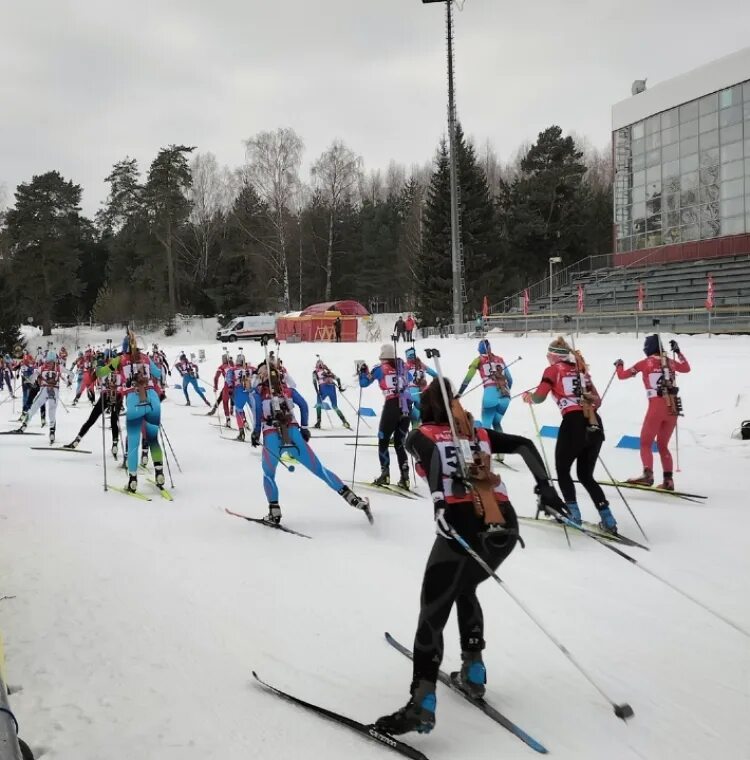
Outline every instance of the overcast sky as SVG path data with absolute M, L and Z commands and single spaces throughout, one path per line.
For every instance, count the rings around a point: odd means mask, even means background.
M 364 157 L 366 168 L 385 168 L 391 158 L 407 165 L 428 161 L 445 129 L 444 6 L 411 0 L 91 0 L 26 0 L 3 3 L 0 12 L 0 180 L 10 195 L 17 184 L 53 168 L 84 187 L 84 211 L 92 215 L 106 196 L 104 178 L 115 161 L 131 154 L 145 171 L 160 146 L 182 142 L 216 154 L 221 163 L 238 166 L 244 159 L 243 140 L 261 130 L 290 125 L 304 138 L 308 164 L 338 136 Z M 608 144 L 611 104 L 628 96 L 633 79 L 647 77 L 650 85 L 749 45 L 750 3 L 743 0 L 468 0 L 456 19 L 457 96 L 459 114 L 467 132 L 480 144 L 489 138 L 504 161 L 551 122 L 588 137 L 597 147 Z

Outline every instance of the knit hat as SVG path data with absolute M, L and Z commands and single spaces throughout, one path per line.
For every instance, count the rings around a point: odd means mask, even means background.
M 659 340 L 658 335 L 654 334 L 652 335 L 646 336 L 643 349 L 646 356 L 650 356 L 652 355 L 659 354 L 660 352 Z
M 562 345 L 559 338 L 550 343 L 547 350 L 547 357 L 549 361 L 553 362 L 566 361 L 570 356 L 570 348 L 566 345 Z
M 478 353 L 482 355 L 486 355 L 490 353 L 491 350 L 489 341 L 485 339 L 479 341 L 478 348 Z
M 382 360 L 395 360 L 395 347 L 391 344 L 382 344 L 379 359 Z
M 416 352 L 415 348 L 411 347 L 408 347 L 405 352 L 405 356 L 410 359 L 415 358 L 416 358 Z

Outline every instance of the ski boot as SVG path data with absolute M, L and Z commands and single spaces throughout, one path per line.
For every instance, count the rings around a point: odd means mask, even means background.
M 353 492 L 348 486 L 344 486 L 343 488 L 339 493 L 350 506 L 367 512 L 369 509 L 369 500 L 365 498 L 360 497 Z
M 44 428 L 46 427 L 46 417 L 42 417 L 41 420 L 41 427 Z
M 163 488 L 165 484 L 164 468 L 162 463 L 154 463 L 154 479 L 158 488 Z
M 212 406 L 210 402 L 204 397 L 203 396 L 203 400 L 205 404 L 206 405 L 210 407 Z
M 567 502 L 566 505 L 570 513 L 570 520 L 578 525 L 582 525 L 582 519 L 579 507 L 576 502 Z
M 451 679 L 469 696 L 474 699 L 482 699 L 485 693 L 486 675 L 486 669 L 482 659 L 481 652 L 477 651 L 466 651 L 461 654 L 462 662 L 462 666 L 460 671 L 451 675 Z
M 380 476 L 375 479 L 372 483 L 372 485 L 377 486 L 388 486 L 390 483 L 390 475 L 388 470 L 382 470 Z
M 312 427 L 315 429 L 321 429 L 321 423 L 319 419 Z
M 76 438 L 70 443 L 62 447 L 64 448 L 74 450 L 72 449 L 76 449 L 81 440 L 80 436 L 76 436 Z
M 401 469 L 401 475 L 399 480 L 397 484 L 397 487 L 407 491 L 410 490 L 409 475 L 409 471 L 407 467 Z
M 343 427 L 347 430 L 352 430 L 352 427 L 350 423 L 348 423 L 348 421 L 344 419 L 342 422 Z
M 280 505 L 276 502 L 270 502 L 269 505 L 269 512 L 267 516 L 263 518 L 263 521 L 269 524 L 274 525 L 279 525 L 281 521 L 281 512 Z
M 137 490 L 137 475 L 133 474 L 129 474 L 129 480 L 127 486 L 127 490 L 131 493 L 135 493 Z
M 597 509 L 601 520 L 599 524 L 599 529 L 617 536 L 617 523 L 609 507 L 608 502 L 605 502 L 601 505 L 597 505 Z
M 55 435 L 56 429 L 54 425 L 50 427 L 49 433 L 49 437 L 50 445 L 53 445 L 55 442 Z
M 216 402 L 208 413 L 207 416 L 213 416 L 216 412 L 218 408 L 218 402 Z
M 239 430 L 239 432 L 235 439 L 236 440 L 242 442 L 246 440 L 245 436 L 245 432 L 244 428 Z
M 77 405 L 79 398 L 80 397 L 75 397 L 71 404 L 72 407 L 78 406 Z
M 654 483 L 653 473 L 652 469 L 648 468 L 644 468 L 643 474 L 639 477 L 628 479 L 626 482 L 630 484 L 637 485 L 641 485 L 651 487 Z
M 148 467 L 148 450 L 147 449 L 141 451 L 140 462 L 140 466 L 144 468 Z
M 390 715 L 383 716 L 376 721 L 374 725 L 375 730 L 391 735 L 398 735 L 414 731 L 427 734 L 435 727 L 435 715 L 436 703 L 435 684 L 421 679 L 417 684 L 412 686 L 411 696 L 406 705 Z
M 225 423 L 225 427 L 231 429 L 231 419 L 228 417 L 227 416 Z
M 663 482 L 659 486 L 660 489 L 668 491 L 673 491 L 676 489 L 674 488 L 673 473 L 671 472 L 665 471 L 663 475 Z
M 505 455 L 506 454 L 499 453 L 501 454 L 497 454 L 493 457 L 496 462 L 500 463 L 504 463 Z
M 118 457 L 118 442 L 116 441 L 112 444 L 111 448 L 111 452 L 113 456 L 113 457 L 116 461 Z
M 191 405 L 191 403 L 189 399 L 186 402 L 186 406 L 190 407 Z

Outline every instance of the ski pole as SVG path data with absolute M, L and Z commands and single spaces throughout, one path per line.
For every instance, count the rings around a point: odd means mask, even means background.
M 180 473 L 183 472 L 180 465 L 179 461 L 175 453 L 170 440 L 162 423 L 160 426 L 161 432 L 162 430 L 163 437 L 166 441 Z
M 563 644 L 549 631 L 545 627 L 523 602 L 511 591 L 507 585 L 478 554 L 456 531 L 453 527 L 449 525 L 449 532 L 452 537 L 479 565 L 488 575 L 496 581 L 517 605 L 529 618 L 562 653 L 579 672 L 599 693 L 612 707 L 616 716 L 624 721 L 634 716 L 634 712 L 631 706 L 627 703 L 618 704 L 614 702 L 594 679 L 580 664 Z
M 166 463 L 167 469 L 170 479 L 170 487 L 174 489 L 174 484 L 172 476 L 171 469 L 166 449 L 163 444 L 164 442 L 164 437 L 163 428 L 161 429 L 162 435 L 162 449 L 164 457 L 164 462 Z
M 610 480 L 614 485 L 619 495 L 647 543 L 649 540 L 644 530 L 632 510 L 628 502 L 624 496 L 616 480 L 612 476 L 600 454 L 599 457 L 599 461 L 607 474 Z
M 528 393 L 535 391 L 538 386 L 536 385 L 535 385 L 511 396 L 509 400 L 512 400 L 519 397 L 524 395 L 525 393 L 530 392 Z
M 102 447 L 104 490 L 106 493 L 108 490 L 107 475 L 106 452 L 105 412 L 103 388 L 100 392 L 102 427 Z
M 598 536 L 587 531 L 581 531 L 583 532 L 602 546 L 620 556 L 653 578 L 661 582 L 674 591 L 700 607 L 705 611 L 714 616 L 737 631 L 750 638 L 750 632 L 720 613 L 712 609 L 702 602 L 640 563 L 638 560 L 621 550 L 608 541 Z M 563 522 L 570 522 L 568 518 L 551 508 L 548 509 Z M 578 527 L 574 523 L 574 527 Z
M 681 473 L 680 462 L 679 434 L 679 415 L 678 415 L 675 426 L 676 457 L 676 472 Z M 677 353 L 673 351 L 673 360 L 676 360 Z
M 617 367 L 616 367 L 611 376 L 608 383 L 607 384 L 603 393 L 600 398 L 600 405 L 604 399 L 613 381 L 617 371 Z
M 282 465 L 285 468 L 291 473 L 295 472 L 295 464 L 288 464 L 283 461 L 282 457 L 271 450 L 263 443 L 262 449 L 267 452 L 276 459 L 278 463 Z M 282 452 L 284 448 L 297 448 L 294 446 L 282 446 Z
M 537 438 L 542 452 L 547 478 L 551 480 L 551 472 L 547 458 L 546 451 L 543 441 L 535 412 L 533 402 L 529 406 Z M 568 546 L 572 551 L 572 546 L 567 529 L 567 525 L 563 524 L 564 533 Z
M 359 434 L 360 426 L 361 416 L 357 411 L 357 421 L 355 433 L 355 442 L 351 488 L 354 489 L 355 479 L 357 458 Z M 363 389 L 360 384 L 359 395 L 359 401 L 358 406 L 361 407 L 362 393 Z

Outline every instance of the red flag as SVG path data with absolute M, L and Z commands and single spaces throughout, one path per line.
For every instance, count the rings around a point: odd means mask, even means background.
M 712 310 L 714 307 L 714 281 L 713 277 L 710 273 L 707 277 L 707 297 L 705 303 L 705 308 L 708 310 Z
M 645 288 L 642 282 L 638 284 L 637 299 L 637 307 L 638 311 L 643 311 L 644 307 L 645 299 Z
M 582 284 L 579 284 L 578 287 L 577 310 L 579 314 L 584 312 L 585 308 L 584 301 L 584 288 Z
M 490 310 L 488 299 L 486 295 L 484 296 L 482 312 L 484 318 L 487 318 L 489 316 Z
M 524 315 L 528 315 L 529 311 L 529 303 L 530 301 L 528 288 L 524 290 L 522 299 L 523 303 L 523 311 Z

